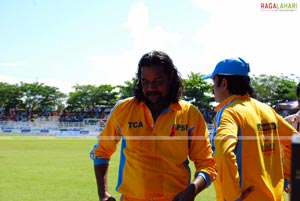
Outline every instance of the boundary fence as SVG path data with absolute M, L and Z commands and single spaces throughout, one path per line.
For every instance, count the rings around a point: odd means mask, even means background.
M 58 118 L 54 118 L 50 120 L 41 119 L 37 119 L 34 121 L 28 121 L 24 122 L 20 121 L 0 121 L 0 133 L 5 134 L 10 134 L 14 133 L 28 135 L 35 135 L 58 136 L 97 136 L 103 130 L 106 120 L 107 119 L 85 119 L 81 122 L 58 122 Z M 214 125 L 208 124 L 208 129 L 211 134 Z
M 38 135 L 57 136 L 97 136 L 104 126 L 102 122 L 106 121 L 103 119 L 89 119 L 82 122 L 59 122 L 57 117 L 52 119 L 53 120 L 37 119 L 34 121 L 28 121 L 24 122 L 20 121 L 0 121 L 0 133 L 5 134 L 15 133 L 22 134 Z

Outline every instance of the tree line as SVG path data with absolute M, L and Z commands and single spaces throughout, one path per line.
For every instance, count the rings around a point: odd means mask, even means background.
M 123 85 L 118 85 L 114 86 L 109 84 L 94 86 L 96 85 L 77 85 L 73 86 L 74 90 L 68 94 L 62 93 L 57 87 L 49 86 L 37 82 L 29 83 L 20 82 L 19 84 L 11 84 L 0 82 L 0 108 L 4 111 L 8 111 L 13 108 L 15 109 L 29 111 L 41 112 L 46 108 L 50 108 L 53 110 L 64 110 L 75 111 L 78 109 L 89 110 L 93 110 L 96 108 L 111 108 L 120 99 L 132 96 L 132 92 L 136 82 L 136 78 L 132 78 L 131 80 L 125 81 Z M 279 103 L 296 100 L 296 86 L 300 79 L 295 74 L 290 74 L 289 76 L 283 75 L 278 76 L 262 74 L 257 76 L 255 75 L 250 78 L 256 94 L 256 98 L 261 101 L 273 106 Z M 199 109 L 202 108 L 213 109 L 211 104 L 214 100 L 211 89 L 213 84 L 201 79 L 204 74 L 191 72 L 186 79 L 183 79 L 184 91 L 182 99 L 186 100 L 196 105 Z

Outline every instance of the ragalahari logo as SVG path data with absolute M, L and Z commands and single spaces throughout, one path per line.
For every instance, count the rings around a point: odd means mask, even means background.
M 261 2 L 260 7 L 261 11 L 297 11 L 297 3 L 293 2 L 282 2 L 280 3 L 276 2 Z

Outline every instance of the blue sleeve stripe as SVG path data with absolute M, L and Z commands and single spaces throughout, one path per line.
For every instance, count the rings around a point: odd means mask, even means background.
M 97 156 L 94 160 L 94 166 L 104 164 L 109 164 L 109 160 L 105 158 L 97 158 Z
M 124 172 L 126 161 L 126 157 L 124 153 L 125 148 L 126 150 L 126 145 L 127 143 L 126 138 L 123 137 L 122 139 L 122 143 L 120 153 L 120 158 L 119 173 L 118 182 L 116 186 L 116 188 L 117 192 L 120 186 L 121 186 L 123 182 Z
M 202 176 L 206 182 L 206 187 L 208 187 L 211 183 L 211 182 L 210 178 L 208 174 L 204 172 L 201 172 L 197 173 L 197 176 Z

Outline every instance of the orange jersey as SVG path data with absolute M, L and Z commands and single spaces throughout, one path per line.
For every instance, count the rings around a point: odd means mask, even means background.
M 217 164 L 218 176 L 215 186 L 218 199 L 223 200 L 230 201 L 239 199 L 243 191 L 252 186 L 254 189 L 245 200 L 268 201 L 279 200 L 283 200 L 284 178 L 290 179 L 291 135 L 297 131 L 289 124 L 269 106 L 249 97 L 248 95 L 243 96 L 233 95 L 216 107 L 216 126 L 212 138 L 215 159 Z
M 98 145 L 94 150 L 95 159 L 94 162 L 95 165 L 108 162 L 112 154 L 115 152 L 117 143 L 122 140 L 118 183 L 116 188 L 119 193 L 136 200 L 152 199 L 167 200 L 171 200 L 174 196 L 187 187 L 191 179 L 191 174 L 189 166 L 189 159 L 194 162 L 196 172 L 202 174 L 208 185 L 213 181 L 216 176 L 215 162 L 212 157 L 211 147 L 209 142 L 207 126 L 202 115 L 196 107 L 185 101 L 179 101 L 178 103 L 172 104 L 161 113 L 155 123 L 150 111 L 144 102 L 139 103 L 133 98 L 128 98 L 115 106 L 109 118 L 103 131 L 100 133 Z

